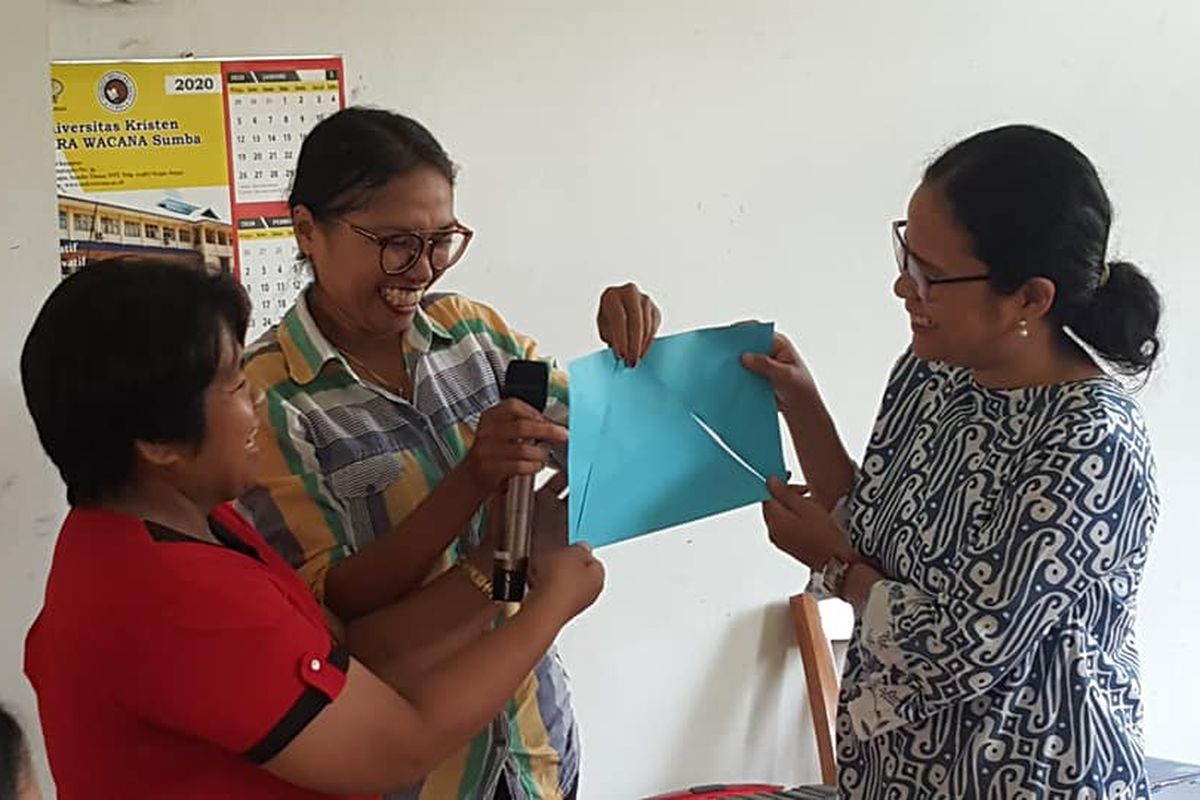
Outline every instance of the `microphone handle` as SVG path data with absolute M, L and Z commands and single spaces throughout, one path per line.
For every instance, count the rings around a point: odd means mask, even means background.
M 506 494 L 505 525 L 501 547 L 496 550 L 493 577 L 493 598 L 504 602 L 518 602 L 522 600 L 525 592 L 532 533 L 534 497 L 534 477 L 530 475 L 510 477 Z

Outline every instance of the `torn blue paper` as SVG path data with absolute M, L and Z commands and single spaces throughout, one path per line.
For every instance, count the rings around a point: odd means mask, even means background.
M 755 323 L 693 331 L 657 339 L 642 362 L 631 370 L 607 349 L 579 359 L 570 365 L 569 532 L 571 541 L 586 541 L 597 546 L 632 538 L 767 499 L 766 477 L 785 477 L 775 399 L 768 381 L 743 369 L 740 356 L 745 352 L 770 353 L 774 325 Z

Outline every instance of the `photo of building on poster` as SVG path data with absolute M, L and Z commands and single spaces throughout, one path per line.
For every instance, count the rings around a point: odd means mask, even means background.
M 123 255 L 150 255 L 208 267 L 215 271 L 231 271 L 233 251 L 231 224 L 213 207 L 196 205 L 178 197 L 164 194 L 156 203 L 150 197 L 138 204 L 60 193 L 58 197 L 58 224 L 62 273 L 64 277 L 90 262 Z

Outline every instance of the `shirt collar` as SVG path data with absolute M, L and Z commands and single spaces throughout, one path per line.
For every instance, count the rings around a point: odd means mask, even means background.
M 454 339 L 444 326 L 429 316 L 425 309 L 426 302 L 424 297 L 414 317 L 413 323 L 405 333 L 405 343 L 411 350 L 423 354 L 428 353 L 436 342 L 450 342 Z
M 305 385 L 313 381 L 328 362 L 336 361 L 346 366 L 343 356 L 321 331 L 311 313 L 307 290 L 298 297 L 279 325 L 278 342 L 285 359 L 289 375 L 298 384 Z M 413 322 L 405 334 L 405 344 L 414 351 L 423 354 L 428 353 L 436 342 L 449 341 L 453 338 L 444 326 L 429 317 L 425 310 L 423 302 L 417 309 Z

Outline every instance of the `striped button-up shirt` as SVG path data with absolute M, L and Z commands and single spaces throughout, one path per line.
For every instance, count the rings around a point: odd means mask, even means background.
M 409 401 L 359 376 L 315 324 L 304 294 L 279 324 L 247 349 L 245 371 L 265 392 L 259 486 L 242 499 L 242 506 L 273 547 L 286 558 L 321 597 L 329 567 L 396 527 L 467 454 L 481 413 L 498 402 L 505 367 L 513 358 L 537 358 L 535 342 L 511 329 L 491 308 L 454 294 L 427 295 L 401 344 L 413 391 Z M 555 651 L 551 651 L 517 690 L 504 715 L 418 785 L 389 798 L 429 800 L 491 798 L 498 780 L 505 780 L 516 800 L 559 800 L 578 779 L 578 743 L 565 673 Z M 433 574 L 450 569 L 460 553 L 479 542 L 484 523 L 478 513 L 468 529 L 443 555 Z M 556 368 L 552 373 L 547 417 L 566 422 L 566 375 Z

